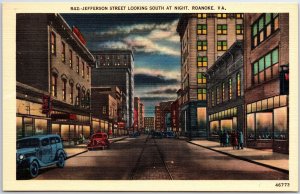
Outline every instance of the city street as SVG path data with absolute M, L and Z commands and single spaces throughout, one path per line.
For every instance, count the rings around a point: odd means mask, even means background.
M 66 166 L 62 169 L 54 167 L 42 170 L 36 180 L 49 180 L 53 179 L 60 180 L 64 179 L 69 180 L 157 180 L 161 179 L 168 180 L 252 180 L 270 180 L 289 179 L 287 174 L 258 165 L 244 161 L 191 144 L 183 140 L 173 139 L 153 139 L 144 135 L 137 138 L 129 138 L 113 143 L 110 149 L 102 150 L 89 151 L 71 158 L 66 161 Z

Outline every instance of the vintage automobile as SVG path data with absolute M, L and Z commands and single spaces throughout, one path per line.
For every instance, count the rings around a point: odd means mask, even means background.
M 87 145 L 88 150 L 91 150 L 99 148 L 104 149 L 104 148 L 108 148 L 110 147 L 110 143 L 108 139 L 108 135 L 105 133 L 99 132 L 94 134 L 93 134 L 90 139 Z
M 130 136 L 128 137 L 135 138 L 137 137 L 140 136 L 140 132 L 137 131 L 128 135 Z
M 24 138 L 17 140 L 17 151 L 16 155 L 17 165 L 17 174 L 24 171 L 28 171 L 26 173 L 32 178 L 36 177 L 39 173 L 39 169 L 43 168 L 48 167 L 55 164 L 62 169 L 64 167 L 67 156 L 66 152 L 64 151 L 63 146 L 61 139 L 59 135 L 37 135 L 33 136 Z
M 168 131 L 164 133 L 165 137 L 168 138 L 175 138 L 175 133 L 172 131 Z
M 154 138 L 158 138 L 159 139 L 163 138 L 163 133 L 159 131 L 155 131 L 153 132 L 151 137 Z

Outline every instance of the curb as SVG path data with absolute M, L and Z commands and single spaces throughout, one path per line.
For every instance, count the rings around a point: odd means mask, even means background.
M 70 159 L 71 158 L 86 152 L 89 151 L 87 149 L 83 151 L 75 154 L 73 155 L 67 156 L 66 160 Z
M 129 137 L 127 136 L 124 137 L 120 139 L 115 140 L 110 142 L 111 143 L 117 142 L 125 139 Z
M 187 141 L 188 143 L 204 148 L 214 151 L 219 153 L 224 154 L 231 157 L 241 160 L 256 164 L 262 166 L 273 169 L 274 170 L 276 170 L 284 173 L 289 174 L 289 170 L 284 169 L 276 167 L 266 164 L 261 163 L 256 161 L 251 160 L 244 157 L 237 156 L 229 153 L 217 150 L 214 149 L 206 146 L 201 145 L 188 141 Z

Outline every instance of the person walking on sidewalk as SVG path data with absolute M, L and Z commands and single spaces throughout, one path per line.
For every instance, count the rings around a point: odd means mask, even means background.
M 233 148 L 233 149 L 237 149 L 238 147 L 238 140 L 237 133 L 234 129 L 231 134 L 231 144 Z
M 239 131 L 238 136 L 238 149 L 243 149 L 243 141 L 244 143 L 243 136 L 243 132 L 241 131 Z
M 222 130 L 219 130 L 218 132 L 219 138 L 220 146 L 223 147 L 223 134 Z

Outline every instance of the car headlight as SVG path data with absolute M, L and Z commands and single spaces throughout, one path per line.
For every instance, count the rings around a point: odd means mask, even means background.
M 19 154 L 19 159 L 22 160 L 26 157 L 22 154 L 20 156 Z

